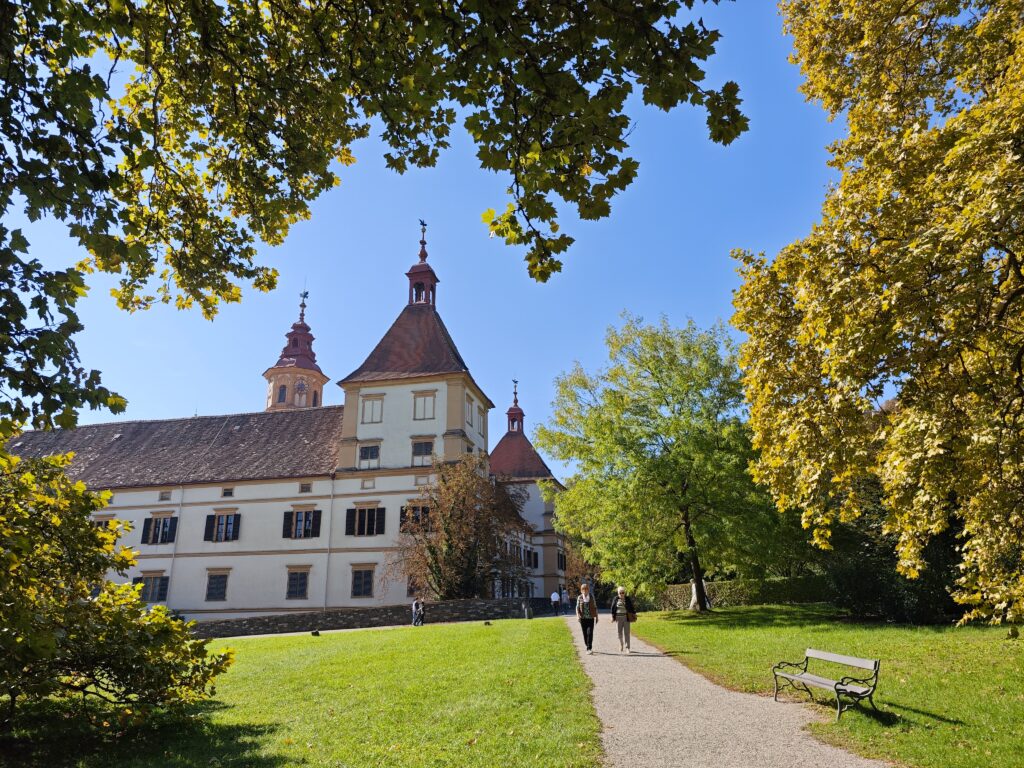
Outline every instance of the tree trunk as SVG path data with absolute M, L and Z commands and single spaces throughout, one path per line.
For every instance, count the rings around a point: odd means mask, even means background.
M 689 511 L 685 508 L 682 512 L 684 532 L 687 544 L 693 580 L 693 587 L 696 604 L 695 610 L 699 612 L 707 611 L 709 607 L 703 579 L 703 571 L 700 564 L 696 540 L 693 535 Z

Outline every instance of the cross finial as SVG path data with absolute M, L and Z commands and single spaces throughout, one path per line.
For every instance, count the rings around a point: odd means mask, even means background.
M 421 238 L 420 242 L 421 248 L 419 254 L 420 262 L 426 262 L 427 256 L 425 235 L 428 224 L 423 219 L 419 219 L 419 223 L 421 228 Z

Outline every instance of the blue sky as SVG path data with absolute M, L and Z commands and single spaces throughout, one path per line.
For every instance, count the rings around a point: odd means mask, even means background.
M 117 418 L 148 419 L 262 410 L 266 388 L 261 373 L 276 361 L 304 286 L 310 291 L 308 315 L 321 368 L 336 382 L 359 365 L 394 319 L 408 298 L 405 272 L 417 259 L 420 218 L 427 219 L 430 260 L 439 276 L 438 308 L 477 381 L 498 406 L 491 414 L 492 444 L 503 434 L 513 377 L 518 378 L 528 433 L 549 415 L 555 377 L 578 360 L 590 370 L 604 364 L 603 333 L 626 310 L 652 320 L 663 314 L 678 325 L 692 317 L 702 327 L 731 316 L 731 295 L 738 282 L 729 252 L 735 246 L 772 253 L 807 232 L 815 220 L 829 179 L 826 145 L 839 134 L 818 106 L 807 103 L 798 91 L 800 71 L 786 60 L 791 47 L 772 2 L 744 2 L 701 9 L 706 22 L 724 32 L 707 81 L 716 87 L 727 78 L 739 82 L 751 130 L 727 148 L 709 142 L 702 112 L 684 106 L 667 114 L 633 101 L 632 155 L 640 161 L 639 179 L 614 201 L 611 218 L 598 222 L 562 222 L 577 241 L 564 258 L 564 271 L 542 285 L 529 279 L 521 253 L 488 236 L 479 216 L 487 208 L 503 209 L 507 179 L 479 170 L 471 141 L 460 131 L 435 168 L 398 175 L 385 169 L 381 144 L 372 138 L 354 146 L 358 164 L 341 172 L 342 185 L 314 203 L 312 220 L 297 225 L 282 246 L 262 249 L 263 260 L 280 270 L 279 290 L 269 295 L 247 290 L 242 304 L 224 307 L 214 322 L 163 306 L 131 316 L 117 310 L 107 292 L 113 280 L 92 277 L 92 290 L 79 309 L 86 329 L 78 338 L 85 367 L 101 369 L 106 384 L 129 399 L 128 412 Z M 81 255 L 57 224 L 30 227 L 33 254 L 49 263 L 70 264 Z M 107 412 L 86 412 L 81 423 L 111 420 Z M 328 386 L 325 403 L 342 403 L 341 388 Z

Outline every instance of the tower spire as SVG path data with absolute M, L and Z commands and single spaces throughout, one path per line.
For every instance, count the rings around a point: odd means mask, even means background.
M 322 406 L 322 387 L 328 380 L 318 365 L 313 347 L 314 336 L 305 320 L 305 313 L 309 291 L 303 290 L 300 294 L 299 317 L 286 334 L 286 343 L 275 365 L 263 373 L 268 382 L 267 410 Z
M 524 423 L 525 413 L 518 403 L 518 379 L 512 379 L 513 385 L 513 405 L 507 410 L 508 424 L 508 432 L 522 432 Z
M 426 233 L 427 223 L 421 218 L 419 221 L 421 232 L 419 258 L 418 263 L 414 264 L 406 274 L 409 279 L 409 304 L 436 305 L 436 285 L 440 282 L 432 268 L 427 262 L 428 255 L 426 248 Z

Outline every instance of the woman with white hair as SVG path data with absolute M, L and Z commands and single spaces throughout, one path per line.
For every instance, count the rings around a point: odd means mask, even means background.
M 624 587 L 619 586 L 611 604 L 611 616 L 617 627 L 618 638 L 620 643 L 620 652 L 630 653 L 630 623 L 636 620 L 636 611 L 632 597 L 628 596 Z

